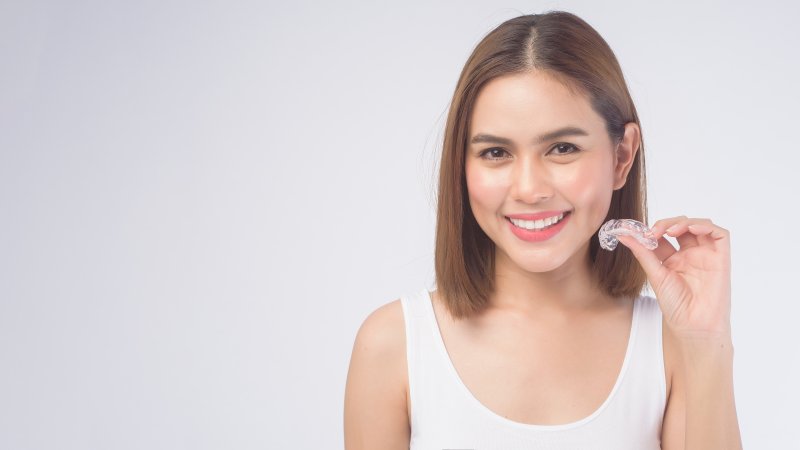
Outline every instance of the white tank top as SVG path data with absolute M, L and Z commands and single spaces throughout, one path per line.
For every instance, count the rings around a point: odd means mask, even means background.
M 589 416 L 575 422 L 558 425 L 538 425 L 516 422 L 490 410 L 474 397 L 460 378 L 450 359 L 440 332 L 429 292 L 424 289 L 415 294 L 400 296 L 405 322 L 411 421 L 410 450 L 508 450 L 559 449 L 659 450 L 662 421 L 666 404 L 666 386 L 662 342 L 662 314 L 655 297 L 641 295 L 634 302 L 632 326 L 623 365 L 609 396 L 600 407 Z

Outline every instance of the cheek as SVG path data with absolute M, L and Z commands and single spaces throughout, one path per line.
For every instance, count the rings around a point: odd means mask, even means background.
M 466 165 L 465 172 L 468 194 L 471 203 L 475 204 L 476 206 L 481 205 L 489 206 L 499 202 L 502 202 L 506 191 L 506 181 L 499 171 L 488 171 Z
M 576 171 L 573 178 L 569 184 L 573 201 L 576 203 L 575 208 L 581 208 L 586 212 L 582 216 L 587 223 L 593 226 L 597 223 L 599 225 L 606 216 L 610 206 L 610 202 L 613 191 L 613 173 L 609 171 L 600 170 L 597 166 L 590 167 L 586 167 Z

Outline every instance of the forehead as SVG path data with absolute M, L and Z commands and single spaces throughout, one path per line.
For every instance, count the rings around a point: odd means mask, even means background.
M 589 99 L 581 93 L 570 89 L 552 76 L 542 72 L 532 72 L 499 77 L 491 80 L 479 91 L 471 116 L 471 134 L 482 132 L 491 132 L 510 136 L 524 132 L 522 138 L 567 125 L 581 126 L 592 134 L 601 132 L 604 128 L 604 119 L 592 109 Z

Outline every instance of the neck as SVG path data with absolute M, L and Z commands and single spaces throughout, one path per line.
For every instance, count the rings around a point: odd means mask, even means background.
M 547 317 L 556 318 L 573 317 L 583 314 L 600 312 L 620 305 L 620 300 L 607 296 L 600 287 L 598 281 L 592 277 L 587 257 L 588 253 L 578 252 L 561 266 L 548 272 L 528 272 L 502 254 L 498 251 L 495 274 L 496 288 L 490 300 L 490 310 L 503 311 L 528 317 Z

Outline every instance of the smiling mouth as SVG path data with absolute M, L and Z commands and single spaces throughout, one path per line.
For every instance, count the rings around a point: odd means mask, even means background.
M 543 231 L 555 226 L 559 224 L 566 218 L 571 214 L 572 210 L 569 210 L 561 215 L 561 218 L 557 221 L 549 225 L 538 228 L 526 228 L 519 226 L 512 221 L 509 217 L 505 217 L 506 220 L 516 227 L 523 230 L 532 231 Z

